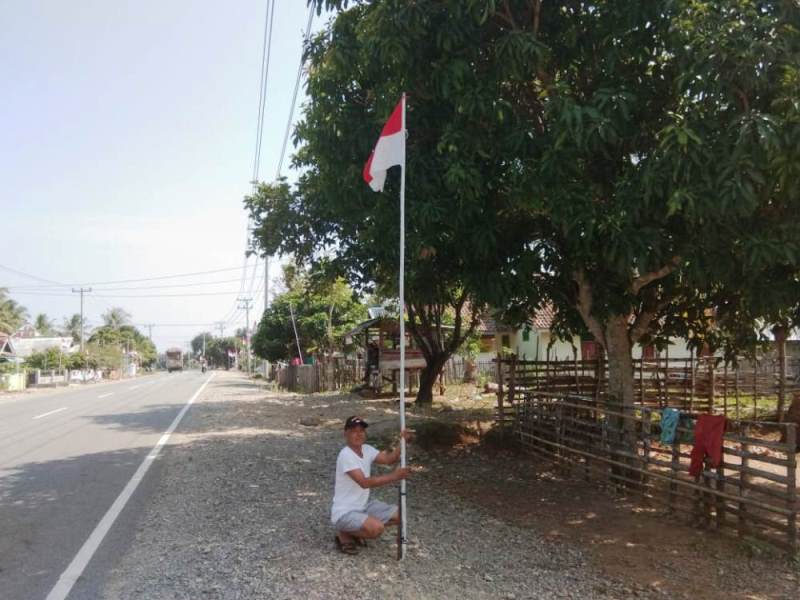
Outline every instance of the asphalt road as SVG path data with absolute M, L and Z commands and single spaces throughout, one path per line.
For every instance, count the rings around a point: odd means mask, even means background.
M 0 398 L 0 598 L 4 600 L 36 600 L 45 598 L 101 520 L 186 403 L 209 377 L 198 372 L 155 375 L 116 383 L 92 385 L 39 395 L 24 395 L 9 399 Z M 97 598 L 105 577 L 127 546 L 140 523 L 142 511 L 160 479 L 160 460 L 156 459 L 114 523 L 68 596 L 70 600 Z

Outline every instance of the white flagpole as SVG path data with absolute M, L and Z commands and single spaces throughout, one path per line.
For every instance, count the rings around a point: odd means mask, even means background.
M 402 99 L 402 120 L 401 129 L 403 137 L 403 159 L 400 194 L 400 259 L 399 282 L 400 315 L 399 319 L 400 337 L 400 427 L 401 431 L 405 429 L 405 384 L 406 380 L 405 361 L 405 345 L 406 347 L 404 316 L 405 311 L 404 288 L 405 224 L 405 184 L 406 168 L 405 147 L 406 125 L 406 96 L 403 92 Z M 401 540 L 400 559 L 405 558 L 407 546 L 406 480 L 402 479 L 400 488 Z M 401 452 L 401 468 L 406 466 L 406 440 L 401 436 L 400 444 Z

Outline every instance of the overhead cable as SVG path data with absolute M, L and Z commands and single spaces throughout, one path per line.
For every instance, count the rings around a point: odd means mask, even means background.
M 304 64 L 304 56 L 301 48 L 301 55 L 298 67 L 291 104 L 283 139 L 277 170 L 276 179 L 281 177 L 282 166 L 284 160 L 295 109 L 299 87 L 302 76 L 302 71 Z M 313 4 L 309 6 L 309 13 L 304 36 L 304 40 L 308 39 L 313 21 L 314 11 Z

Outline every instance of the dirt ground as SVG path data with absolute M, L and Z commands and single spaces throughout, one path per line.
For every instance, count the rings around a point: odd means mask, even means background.
M 429 452 L 429 468 L 440 472 L 440 479 L 447 490 L 479 506 L 497 518 L 515 525 L 533 529 L 547 539 L 577 546 L 588 555 L 593 565 L 612 578 L 624 581 L 634 589 L 658 590 L 673 598 L 697 598 L 786 599 L 800 597 L 800 563 L 766 546 L 736 539 L 726 535 L 693 527 L 666 514 L 662 509 L 645 507 L 637 500 L 618 497 L 587 482 L 569 478 L 556 470 L 548 460 L 529 454 L 490 451 L 471 439 L 463 439 L 456 447 Z

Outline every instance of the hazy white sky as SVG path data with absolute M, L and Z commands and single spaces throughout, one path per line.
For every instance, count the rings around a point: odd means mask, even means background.
M 0 265 L 46 280 L 66 284 L 91 283 L 94 291 L 87 297 L 86 315 L 95 326 L 109 306 L 125 307 L 137 324 L 154 323 L 153 337 L 159 348 L 185 343 L 202 326 L 170 326 L 226 321 L 226 334 L 244 323 L 244 312 L 235 309 L 240 287 L 247 226 L 241 200 L 250 188 L 255 142 L 262 43 L 267 0 L 214 1 L 210 0 L 0 0 L 0 208 Z M 273 38 L 260 169 L 262 181 L 274 178 L 301 52 L 302 36 L 308 14 L 305 0 L 276 0 Z M 32 316 L 43 311 L 58 321 L 79 310 L 79 299 L 66 288 L 32 288 L 45 283 L 0 268 L 0 287 L 10 287 L 12 297 L 25 305 Z M 247 271 L 244 291 L 255 297 L 255 316 L 263 308 L 262 272 Z M 214 274 L 152 281 L 101 285 L 96 283 L 231 268 Z M 167 297 L 110 297 L 192 293 L 217 295 Z M 323 18 L 315 17 L 314 30 L 323 25 Z

